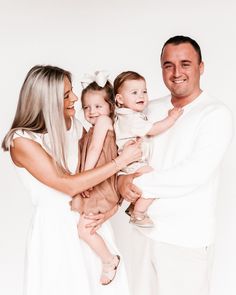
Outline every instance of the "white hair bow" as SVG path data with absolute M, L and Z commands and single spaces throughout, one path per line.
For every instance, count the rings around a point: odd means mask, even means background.
M 94 82 L 96 82 L 100 87 L 104 87 L 107 81 L 108 81 L 109 73 L 105 71 L 97 71 L 93 74 L 85 74 L 80 81 L 83 88 L 85 88 L 90 84 Z

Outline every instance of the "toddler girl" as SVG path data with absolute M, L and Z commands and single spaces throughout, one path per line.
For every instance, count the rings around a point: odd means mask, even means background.
M 100 166 L 108 162 L 117 157 L 117 149 L 115 141 L 115 136 L 113 128 L 114 105 L 115 107 L 113 89 L 111 84 L 107 79 L 103 72 L 95 72 L 94 81 L 88 81 L 88 85 L 83 90 L 81 96 L 82 105 L 85 118 L 92 126 L 84 135 L 80 141 L 81 160 L 80 167 L 80 172 Z M 71 205 L 73 210 L 80 212 L 80 219 L 78 225 L 78 231 L 79 235 L 96 253 L 101 259 L 103 264 L 102 273 L 100 280 L 101 284 L 107 285 L 114 279 L 120 259 L 119 255 L 113 255 L 108 248 L 103 239 L 98 233 L 92 234 L 86 226 L 91 220 L 86 219 L 86 215 L 104 213 L 116 207 L 119 202 L 119 196 L 117 192 L 117 175 L 112 176 L 90 190 L 74 197 Z M 86 81 L 83 82 L 83 87 Z
M 117 76 L 114 82 L 114 93 L 117 106 L 114 127 L 116 135 L 116 141 L 118 148 L 118 152 L 120 152 L 127 141 L 139 137 L 143 137 L 142 150 L 142 160 L 131 164 L 122 170 L 124 173 L 129 174 L 136 172 L 143 173 L 149 172 L 153 169 L 147 164 L 150 157 L 151 149 L 149 138 L 159 134 L 169 129 L 182 114 L 183 110 L 179 108 L 174 108 L 169 111 L 167 117 L 160 121 L 153 123 L 149 121 L 143 112 L 148 103 L 148 98 L 145 79 L 140 74 L 130 71 L 126 72 L 123 72 Z M 153 227 L 153 223 L 151 219 L 147 214 L 147 210 L 157 196 L 149 196 L 144 191 L 141 197 L 135 203 L 130 205 L 126 211 L 131 217 L 129 222 L 141 227 Z

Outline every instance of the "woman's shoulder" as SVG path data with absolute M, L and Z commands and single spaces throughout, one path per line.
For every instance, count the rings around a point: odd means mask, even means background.
M 21 167 L 25 167 L 24 163 L 30 162 L 28 163 L 34 163 L 33 159 L 39 155 L 40 150 L 42 150 L 42 137 L 41 139 L 42 134 L 38 134 L 38 133 L 27 130 L 22 129 L 18 129 L 13 132 L 12 137 L 10 144 L 10 152 L 12 160 L 16 166 Z
M 13 141 L 18 138 L 22 138 L 29 139 L 35 141 L 39 143 L 43 142 L 42 141 L 43 134 L 41 133 L 37 133 L 32 131 L 21 129 L 17 129 L 13 134 L 12 139 Z

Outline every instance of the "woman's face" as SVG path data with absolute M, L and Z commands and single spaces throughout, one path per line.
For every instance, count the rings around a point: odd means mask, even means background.
M 67 77 L 65 77 L 64 82 L 64 116 L 67 128 L 70 128 L 71 120 L 71 116 L 72 118 L 75 114 L 74 103 L 78 100 L 77 96 L 73 93 L 71 83 Z

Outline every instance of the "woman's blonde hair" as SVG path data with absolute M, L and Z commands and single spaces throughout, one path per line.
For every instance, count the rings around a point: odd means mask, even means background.
M 49 143 L 46 146 L 47 151 L 49 152 L 60 171 L 65 171 L 69 173 L 69 170 L 66 161 L 67 156 L 66 153 L 67 148 L 66 141 L 66 128 L 64 116 L 64 80 L 66 76 L 71 83 L 71 73 L 60 68 L 48 65 L 44 66 L 38 65 L 32 68 L 28 73 L 22 86 L 19 97 L 16 113 L 11 127 L 4 139 L 2 143 L 2 147 L 4 151 L 8 151 L 12 142 L 14 134 L 18 129 L 28 133 L 33 137 L 32 132 L 37 133 L 48 134 Z

